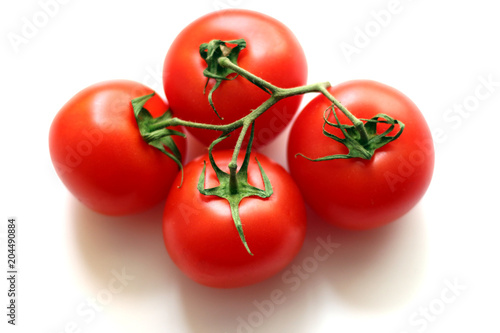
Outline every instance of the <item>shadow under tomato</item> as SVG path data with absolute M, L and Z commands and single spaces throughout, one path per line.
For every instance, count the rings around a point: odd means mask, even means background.
M 187 324 L 190 326 L 190 332 L 201 333 L 237 332 L 241 333 L 270 332 L 306 332 L 317 323 L 322 304 L 318 301 L 319 295 L 312 295 L 316 292 L 305 286 L 300 289 L 292 291 L 284 281 L 283 282 L 283 272 L 265 281 L 251 286 L 232 289 L 218 289 L 202 286 L 186 278 L 180 281 L 179 285 Z M 290 269 L 291 264 L 284 272 Z
M 133 298 L 137 296 L 146 297 L 156 294 L 169 285 L 168 280 L 175 278 L 175 267 L 168 256 L 164 245 L 162 231 L 162 223 L 163 203 L 148 211 L 137 215 L 121 217 L 110 217 L 92 211 L 73 199 L 72 216 L 72 236 L 76 245 L 77 258 L 81 258 L 82 279 L 92 291 L 107 288 L 114 271 L 130 276 L 130 282 L 126 285 L 125 294 Z
M 310 211 L 309 216 L 311 234 L 318 238 L 322 235 L 331 234 L 334 241 L 340 245 L 325 264 L 321 268 L 321 273 L 323 277 L 332 287 L 336 297 L 347 305 L 362 311 L 377 312 L 391 311 L 411 301 L 421 283 L 426 271 L 427 257 L 427 239 L 423 214 L 419 204 L 413 210 L 398 220 L 386 226 L 366 231 L 351 231 L 335 228 L 326 224 Z
M 332 305 L 331 293 L 325 293 L 325 288 L 321 284 L 321 274 L 298 275 L 297 270 L 307 258 L 311 256 L 317 246 L 316 240 L 307 237 L 299 254 L 285 269 L 269 279 L 254 285 L 240 288 L 228 289 L 219 289 L 202 286 L 186 278 L 179 280 L 179 289 L 187 324 L 191 327 L 190 332 L 216 333 L 223 332 L 252 333 L 273 333 L 277 332 L 298 333 L 308 332 L 319 324 L 322 313 Z
M 162 218 L 164 206 L 164 202 L 145 212 L 129 216 L 122 216 L 118 217 L 102 215 L 89 209 L 71 196 L 70 200 L 71 208 L 70 213 L 72 238 L 73 236 L 77 255 L 81 258 L 83 279 L 89 288 L 96 289 L 105 287 L 112 275 L 112 270 L 119 271 L 123 270 L 128 274 L 132 275 L 138 280 L 127 286 L 127 294 L 135 292 L 133 291 L 157 294 L 173 286 L 171 280 L 185 278 L 172 262 L 165 248 L 162 231 Z M 205 152 L 206 148 L 195 140 L 190 139 L 186 159 L 187 161 Z M 187 132 L 188 138 L 192 136 Z

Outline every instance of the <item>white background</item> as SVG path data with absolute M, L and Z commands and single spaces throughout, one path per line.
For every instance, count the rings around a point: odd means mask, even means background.
M 408 332 L 500 332 L 499 216 L 498 133 L 500 98 L 500 52 L 498 11 L 491 0 L 459 1 L 401 0 L 317 1 L 250 1 L 240 0 L 174 1 L 71 1 L 2 1 L 0 8 L 1 179 L 0 188 L 0 268 L 0 325 L 2 332 L 110 332 L 237 332 L 240 325 L 239 332 Z M 184 277 L 167 257 L 161 234 L 161 207 L 141 215 L 122 219 L 101 216 L 86 209 L 69 194 L 56 175 L 49 158 L 48 131 L 53 117 L 69 98 L 86 86 L 107 79 L 130 79 L 145 83 L 162 94 L 161 67 L 170 43 L 183 27 L 198 17 L 222 7 L 249 8 L 273 16 L 292 28 L 305 50 L 309 66 L 309 82 L 329 81 L 333 84 L 356 78 L 379 80 L 406 93 L 420 107 L 435 135 L 436 163 L 433 181 L 424 199 L 407 216 L 384 228 L 362 233 L 341 231 L 328 226 L 309 211 L 310 226 L 303 250 L 287 270 L 311 262 L 320 237 L 341 244 L 325 261 L 316 263 L 308 276 L 291 285 L 281 274 L 256 286 L 233 290 L 219 290 L 202 287 Z M 7 325 L 6 240 L 7 218 L 12 216 L 18 219 L 18 326 Z M 286 132 L 263 151 L 285 166 Z M 131 278 L 121 292 L 110 294 L 108 286 L 115 273 L 124 270 Z M 22 36 L 27 21 L 40 26 L 17 48 L 9 40 L 13 35 Z M 375 15 L 397 3 L 396 10 L 381 25 Z M 273 289 L 283 292 L 282 303 L 269 306 Z M 340 46 L 351 44 L 358 52 L 346 57 Z M 49 15 L 44 14 L 43 3 L 57 3 Z M 192 145 L 189 158 L 200 152 L 199 146 Z M 369 37 L 363 41 L 359 32 L 368 29 Z

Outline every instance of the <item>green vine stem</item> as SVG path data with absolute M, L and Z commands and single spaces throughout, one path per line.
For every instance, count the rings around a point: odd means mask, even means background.
M 253 74 L 242 68 L 233 62 L 227 56 L 222 56 L 217 59 L 218 64 L 224 68 L 227 68 L 241 76 L 270 94 L 269 98 L 257 108 L 253 110 L 246 116 L 228 124 L 218 125 L 192 122 L 180 119 L 175 117 L 156 122 L 150 129 L 152 131 L 172 126 L 181 126 L 213 130 L 222 132 L 222 136 L 227 135 L 237 129 L 242 128 L 237 141 L 229 167 L 232 173 L 236 173 L 237 167 L 236 160 L 242 146 L 244 138 L 250 125 L 261 115 L 280 100 L 288 97 L 310 93 L 320 93 L 330 100 L 335 107 L 341 112 L 351 121 L 356 132 L 359 133 L 359 140 L 360 146 L 365 146 L 370 141 L 370 137 L 365 126 L 364 122 L 356 117 L 335 98 L 327 89 L 332 85 L 328 82 L 317 83 L 291 88 L 284 88 L 278 87 Z M 357 154 L 346 156 L 346 158 L 352 157 L 369 156 L 374 155 Z
M 250 250 L 244 236 L 238 210 L 238 205 L 242 198 L 249 196 L 258 196 L 262 198 L 266 198 L 272 195 L 272 187 L 264 171 L 259 164 L 264 181 L 266 185 L 264 190 L 255 188 L 248 184 L 247 175 L 248 160 L 250 153 L 254 130 L 255 120 L 275 104 L 281 100 L 288 97 L 310 93 L 320 93 L 330 100 L 332 104 L 325 112 L 323 131 L 324 135 L 345 145 L 349 150 L 348 154 L 328 156 L 312 159 L 301 154 L 297 154 L 311 161 L 318 162 L 334 159 L 345 158 L 357 158 L 370 159 L 378 148 L 398 138 L 404 129 L 404 124 L 384 114 L 379 114 L 370 119 L 358 119 L 329 92 L 330 82 L 324 82 L 289 88 L 278 87 L 253 74 L 237 65 L 237 57 L 241 50 L 246 47 L 246 42 L 242 39 L 225 42 L 220 40 L 213 40 L 200 46 L 200 54 L 207 63 L 207 67 L 204 72 L 207 80 L 214 79 L 216 83 L 208 95 L 208 100 L 217 117 L 221 118 L 213 104 L 212 95 L 224 80 L 229 81 L 235 78 L 229 74 L 235 74 L 244 78 L 270 95 L 259 107 L 251 111 L 245 116 L 228 124 L 218 125 L 192 122 L 173 117 L 169 111 L 159 118 L 152 118 L 143 106 L 148 96 L 139 97 L 135 103 L 134 109 L 141 133 L 146 141 L 174 159 L 182 169 L 175 145 L 170 136 L 183 134 L 166 128 L 180 126 L 219 131 L 222 135 L 210 145 L 209 156 L 211 164 L 216 172 L 221 185 L 215 188 L 207 189 L 203 187 L 205 166 L 199 181 L 198 188 L 203 195 L 214 195 L 227 199 L 230 204 L 232 216 L 245 248 L 251 254 Z M 222 172 L 215 163 L 212 154 L 212 150 L 215 144 L 221 141 L 238 128 L 241 128 L 231 159 L 228 165 L 229 174 Z M 237 161 L 245 136 L 251 126 L 251 131 L 244 162 L 238 171 Z M 340 124 L 336 110 L 342 112 L 353 125 Z M 344 137 L 338 137 L 328 132 L 326 126 L 336 127 L 340 129 Z M 389 125 L 389 129 L 378 135 L 377 125 L 382 123 Z M 396 125 L 400 128 L 396 135 L 389 136 Z M 333 113 L 336 123 L 327 120 Z M 226 44 L 237 44 L 231 49 Z
M 212 150 L 215 145 L 221 141 L 227 138 L 227 136 L 221 136 L 212 143 L 209 148 L 209 161 L 219 181 L 219 185 L 211 188 L 205 188 L 205 180 L 206 160 L 198 182 L 198 189 L 201 194 L 209 196 L 217 196 L 228 201 L 230 207 L 232 219 L 239 234 L 240 239 L 248 254 L 253 255 L 247 242 L 245 237 L 241 220 L 239 213 L 239 205 L 242 200 L 247 197 L 259 197 L 263 199 L 269 198 L 273 193 L 273 189 L 271 183 L 259 161 L 255 158 L 261 174 L 264 185 L 264 189 L 260 189 L 249 184 L 248 179 L 248 168 L 250 160 L 251 146 L 254 135 L 254 122 L 251 128 L 250 136 L 243 162 L 238 172 L 231 170 L 229 174 L 223 171 L 218 167 L 212 154 Z
M 327 88 L 331 86 L 329 82 L 318 83 L 292 88 L 280 88 L 256 76 L 233 63 L 226 57 L 222 57 L 218 59 L 220 65 L 231 69 L 239 75 L 270 93 L 270 97 L 262 104 L 244 117 L 228 124 L 218 125 L 192 122 L 173 117 L 156 123 L 150 130 L 160 129 L 172 126 L 181 126 L 213 130 L 222 132 L 222 135 L 226 135 L 239 128 L 242 128 L 235 146 L 233 156 L 229 166 L 231 170 L 236 170 L 236 159 L 241 149 L 244 138 L 249 127 L 256 119 L 276 103 L 285 98 L 293 96 L 316 92 L 317 93 L 328 92 Z M 339 105 L 342 105 L 337 101 L 335 102 Z
M 349 111 L 332 95 L 330 93 L 325 87 L 321 87 L 320 92 L 332 102 L 334 106 L 338 108 L 353 124 L 356 129 L 360 135 L 360 144 L 365 144 L 369 141 L 368 135 L 363 122 L 357 118 Z

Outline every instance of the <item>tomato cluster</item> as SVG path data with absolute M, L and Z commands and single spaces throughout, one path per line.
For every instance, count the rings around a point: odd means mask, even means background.
M 227 10 L 203 16 L 182 30 L 172 44 L 165 58 L 163 81 L 167 102 L 149 88 L 133 81 L 107 81 L 87 87 L 69 100 L 57 114 L 50 129 L 49 144 L 51 157 L 57 173 L 70 192 L 91 210 L 110 215 L 136 214 L 165 201 L 163 233 L 167 251 L 176 265 L 189 277 L 204 285 L 222 288 L 239 287 L 262 281 L 284 269 L 299 252 L 306 235 L 306 203 L 326 221 L 338 227 L 356 230 L 378 227 L 396 220 L 414 207 L 424 194 L 431 180 L 434 161 L 433 144 L 428 126 L 415 104 L 399 91 L 375 81 L 350 81 L 328 88 L 328 92 L 365 125 L 370 136 L 361 141 L 367 147 L 382 142 L 368 157 L 349 156 L 350 150 L 342 136 L 360 140 L 350 118 L 321 93 L 300 111 L 290 131 L 287 150 L 290 174 L 280 165 L 264 155 L 250 152 L 252 147 L 262 146 L 270 142 L 290 123 L 299 109 L 302 94 L 280 99 L 255 120 L 250 137 L 245 137 L 246 151 L 234 155 L 233 149 L 242 129 L 231 130 L 230 136 L 217 139 L 222 133 L 199 126 L 165 126 L 176 117 L 178 124 L 224 125 L 241 119 L 268 100 L 271 91 L 239 75 L 231 75 L 220 83 L 203 75 L 208 63 L 199 55 L 207 51 L 199 45 L 215 40 L 235 41 L 242 39 L 247 43 L 237 56 L 238 66 L 272 84 L 284 88 L 304 86 L 307 82 L 307 63 L 301 46 L 291 31 L 279 21 L 260 13 L 244 10 Z M 210 149 L 208 153 L 183 165 L 186 148 L 185 129 Z M 211 104 L 207 96 L 209 90 L 213 92 Z M 240 169 L 235 173 L 234 160 Z

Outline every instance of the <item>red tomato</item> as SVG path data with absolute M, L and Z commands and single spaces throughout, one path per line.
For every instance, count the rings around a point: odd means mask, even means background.
M 140 134 L 131 103 L 132 99 L 152 93 L 151 89 L 139 83 L 128 81 L 109 81 L 93 85 L 81 91 L 66 103 L 56 116 L 50 128 L 49 143 L 51 157 L 57 173 L 64 184 L 75 197 L 92 210 L 109 215 L 123 215 L 137 213 L 152 207 L 165 199 L 173 180 L 179 171 L 175 162 L 158 150 L 145 142 Z M 154 95 L 145 105 L 153 117 L 161 116 L 167 109 L 167 105 L 158 95 Z M 185 139 L 178 137 L 173 137 L 182 155 L 185 151 Z
M 372 81 L 350 81 L 329 89 L 332 95 L 358 118 L 371 118 L 377 114 L 383 113 L 403 122 L 406 126 L 400 137 L 394 141 L 378 149 L 370 160 L 358 158 L 333 160 L 320 162 L 310 161 L 296 154 L 301 153 L 310 158 L 317 158 L 330 155 L 347 153 L 346 147 L 322 134 L 324 112 L 332 103 L 321 95 L 312 100 L 299 115 L 291 129 L 288 145 L 288 161 L 291 174 L 296 181 L 306 201 L 316 213 L 335 226 L 350 229 L 367 229 L 381 226 L 397 219 L 413 208 L 426 192 L 432 177 L 434 162 L 434 152 L 431 134 L 427 124 L 420 111 L 412 101 L 400 92 L 386 85 Z M 341 124 L 351 124 L 341 112 L 337 111 Z M 329 132 L 342 136 L 339 130 L 326 126 Z M 328 121 L 335 122 L 332 114 Z M 381 125 L 378 133 L 384 132 Z
M 243 199 L 239 206 L 239 212 L 246 240 L 253 256 L 248 253 L 243 244 L 233 221 L 228 201 L 219 197 L 201 195 L 196 186 L 206 160 L 207 161 L 205 189 L 219 185 L 214 171 L 208 162 L 208 155 L 201 156 L 184 167 L 184 184 L 179 188 L 173 186 L 167 200 L 163 217 L 164 237 L 167 250 L 175 264 L 190 278 L 201 284 L 213 287 L 226 288 L 238 287 L 256 283 L 272 276 L 287 266 L 299 251 L 304 241 L 306 229 L 306 217 L 305 206 L 299 191 L 289 174 L 278 164 L 261 154 L 251 153 L 248 171 L 248 180 L 250 185 L 264 189 L 264 184 L 255 157 L 257 157 L 272 185 L 274 193 L 266 199 L 251 196 Z M 217 165 L 227 173 L 228 169 L 223 167 L 231 161 L 232 151 L 213 152 Z M 238 165 L 242 163 L 243 157 L 241 153 Z
M 307 65 L 304 53 L 297 39 L 289 29 L 277 20 L 263 14 L 246 10 L 232 9 L 211 13 L 200 18 L 193 22 L 180 33 L 169 48 L 164 64 L 163 76 L 165 93 L 173 111 L 177 116 L 185 120 L 215 124 L 227 124 L 243 117 L 262 104 L 270 95 L 240 76 L 231 81 L 223 81 L 219 87 L 213 94 L 213 100 L 216 110 L 224 120 L 220 120 L 211 107 L 207 95 L 215 83 L 211 78 L 204 95 L 204 89 L 207 79 L 203 74 L 206 64 L 199 52 L 200 45 L 215 39 L 226 41 L 244 38 L 248 46 L 240 52 L 237 65 L 279 87 L 288 88 L 307 84 Z M 256 122 L 254 147 L 263 146 L 272 140 L 290 123 L 300 104 L 303 96 L 296 96 L 282 100 L 265 112 Z M 187 128 L 191 133 L 204 144 L 208 146 L 221 133 L 201 129 Z M 233 148 L 239 133 L 238 129 L 226 140 L 217 145 L 215 149 Z

